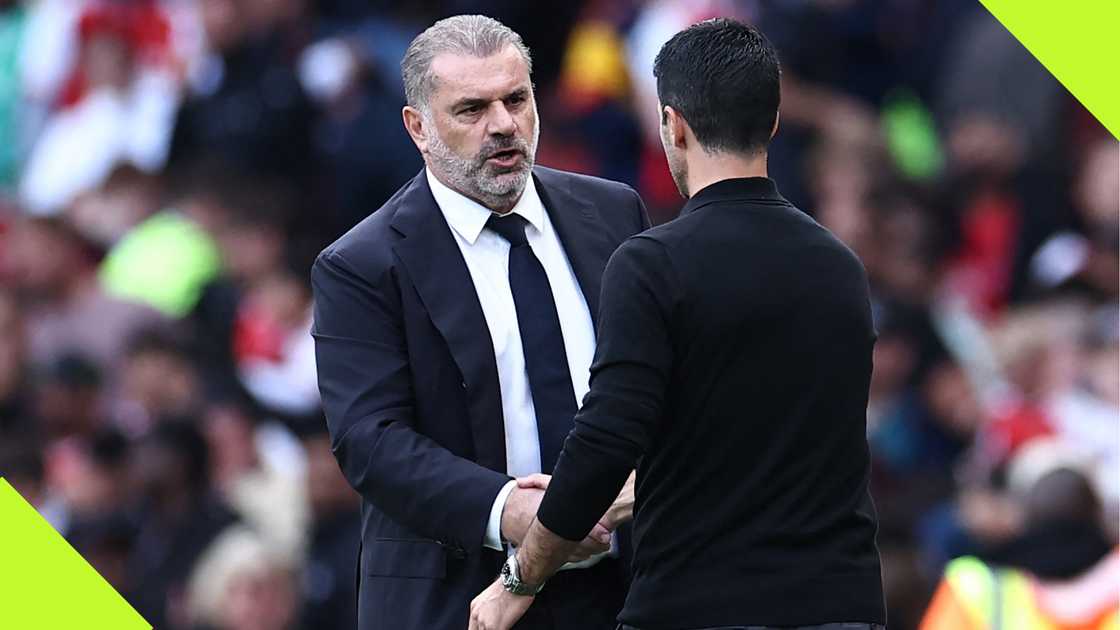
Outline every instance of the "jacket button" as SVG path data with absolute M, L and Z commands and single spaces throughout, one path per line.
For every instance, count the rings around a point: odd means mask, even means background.
M 468 386 L 466 382 L 462 380 L 461 384 L 461 388 L 465 390 L 468 389 Z

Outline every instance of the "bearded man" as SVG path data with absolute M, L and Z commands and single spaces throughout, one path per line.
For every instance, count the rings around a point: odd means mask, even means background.
M 320 387 L 334 452 L 346 477 L 363 498 L 358 613 L 360 629 L 465 629 L 470 599 L 492 581 L 514 546 L 521 542 L 543 496 L 541 472 L 550 473 L 588 385 L 601 276 L 610 255 L 622 241 L 649 226 L 642 202 L 634 190 L 619 183 L 533 166 L 539 132 L 529 52 L 516 32 L 484 16 L 456 16 L 438 22 L 414 39 L 401 63 L 408 104 L 403 110 L 403 120 L 427 167 L 380 208 L 321 253 L 313 268 L 316 356 Z M 516 627 L 546 630 L 612 628 L 625 594 L 624 577 L 610 531 L 629 516 L 633 494 L 625 489 L 591 534 L 568 557 L 569 562 Z

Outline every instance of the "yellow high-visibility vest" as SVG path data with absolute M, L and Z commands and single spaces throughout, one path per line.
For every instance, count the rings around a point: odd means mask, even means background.
M 1071 624 L 1056 619 L 1040 608 L 1033 579 L 1026 573 L 1013 569 L 989 566 L 975 557 L 964 557 L 952 561 L 946 569 L 945 576 L 922 622 L 921 630 L 1120 630 L 1120 610 L 1113 608 L 1099 612 L 1094 618 Z

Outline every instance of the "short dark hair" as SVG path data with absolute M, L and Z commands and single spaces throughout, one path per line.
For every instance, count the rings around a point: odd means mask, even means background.
M 658 96 L 662 106 L 670 106 L 687 121 L 698 141 L 706 150 L 754 153 L 764 150 L 769 142 L 780 101 L 780 67 L 776 51 L 762 33 L 753 27 L 731 19 L 717 18 L 695 24 L 676 34 L 661 48 L 654 65 Z

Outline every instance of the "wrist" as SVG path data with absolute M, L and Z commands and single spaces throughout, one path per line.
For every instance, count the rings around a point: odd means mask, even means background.
M 532 597 L 539 593 L 544 587 L 544 579 L 537 583 L 533 583 L 523 579 L 517 554 L 513 554 L 508 557 L 506 562 L 503 566 L 500 576 L 500 580 L 504 589 L 511 594 L 518 596 L 525 596 Z
M 507 538 L 503 529 L 504 523 L 504 516 L 507 501 L 512 490 L 516 485 L 516 481 L 510 480 L 499 492 L 495 498 L 491 508 L 484 538 L 484 546 L 497 551 L 503 551 Z

